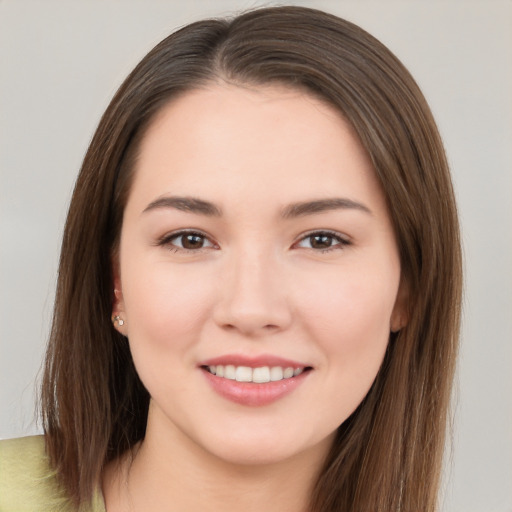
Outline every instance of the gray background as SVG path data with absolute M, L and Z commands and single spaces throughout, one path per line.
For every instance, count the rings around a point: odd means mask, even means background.
M 445 468 L 442 512 L 512 512 L 512 142 L 512 2 L 495 0 L 463 1 L 328 0 L 294 2 L 325 9 L 355 22 L 378 37 L 398 55 L 416 77 L 434 111 L 448 151 L 460 207 L 465 252 L 466 292 L 461 354 L 457 380 L 453 440 Z M 48 331 L 62 227 L 72 187 L 84 153 L 101 114 L 118 85 L 134 65 L 156 43 L 178 26 L 211 15 L 223 15 L 262 4 L 242 0 L 192 1 L 38 1 L 0 1 L 0 437 L 20 436 L 41 431 L 34 420 L 34 392 Z

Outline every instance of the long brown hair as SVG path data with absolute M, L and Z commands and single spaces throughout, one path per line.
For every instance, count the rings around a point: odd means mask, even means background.
M 139 143 L 154 116 L 164 104 L 181 93 L 217 81 L 256 85 L 276 83 L 308 91 L 332 105 L 352 124 L 371 158 L 387 200 L 399 247 L 403 277 L 409 293 L 408 324 L 398 334 L 391 334 L 385 359 L 372 388 L 356 411 L 339 427 L 337 437 L 311 497 L 311 511 L 376 512 L 433 512 L 436 506 L 450 394 L 457 349 L 461 295 L 461 257 L 457 216 L 451 182 L 442 142 L 425 99 L 407 70 L 388 49 L 358 26 L 318 10 L 296 7 L 277 7 L 254 10 L 230 20 L 207 20 L 191 24 L 163 40 L 142 60 L 121 86 L 102 118 L 85 157 L 72 198 L 64 234 L 52 329 L 48 348 L 42 392 L 42 411 L 48 454 L 67 492 L 78 505 L 87 503 L 99 482 L 103 466 L 144 438 L 149 398 L 137 375 L 127 344 L 112 326 L 110 318 L 113 301 L 112 266 Z

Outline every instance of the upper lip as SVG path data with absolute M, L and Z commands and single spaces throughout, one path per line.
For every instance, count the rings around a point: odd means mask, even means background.
M 243 366 L 252 368 L 265 367 L 284 367 L 303 368 L 310 367 L 310 365 L 290 359 L 283 358 L 278 356 L 266 354 L 255 356 L 249 356 L 233 354 L 228 354 L 216 357 L 201 362 L 199 366 L 211 366 L 224 365 Z

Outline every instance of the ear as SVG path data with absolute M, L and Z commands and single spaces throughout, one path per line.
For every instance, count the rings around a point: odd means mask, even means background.
M 409 290 L 406 282 L 402 277 L 400 281 L 399 287 L 390 320 L 390 331 L 394 333 L 398 332 L 407 325 L 409 318 L 408 306 L 409 300 Z
M 118 266 L 114 264 L 113 267 L 113 275 L 114 293 L 112 309 L 112 322 L 115 329 L 124 336 L 127 336 L 127 322 L 124 304 L 124 300 Z

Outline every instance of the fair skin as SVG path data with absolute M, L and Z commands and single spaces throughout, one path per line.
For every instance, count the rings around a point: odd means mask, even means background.
M 186 93 L 163 108 L 143 139 L 124 216 L 115 274 L 116 300 L 113 313 L 125 321 L 116 327 L 127 337 L 138 373 L 151 396 L 146 436 L 131 462 L 127 459 L 106 469 L 103 487 L 107 510 L 199 511 L 230 510 L 259 511 L 306 510 L 308 497 L 339 425 L 356 409 L 374 381 L 386 349 L 390 333 L 404 325 L 406 293 L 400 283 L 399 257 L 386 203 L 369 159 L 351 128 L 333 108 L 306 94 L 283 87 L 241 87 L 221 83 Z M 225 377 L 234 366 L 235 380 Z

